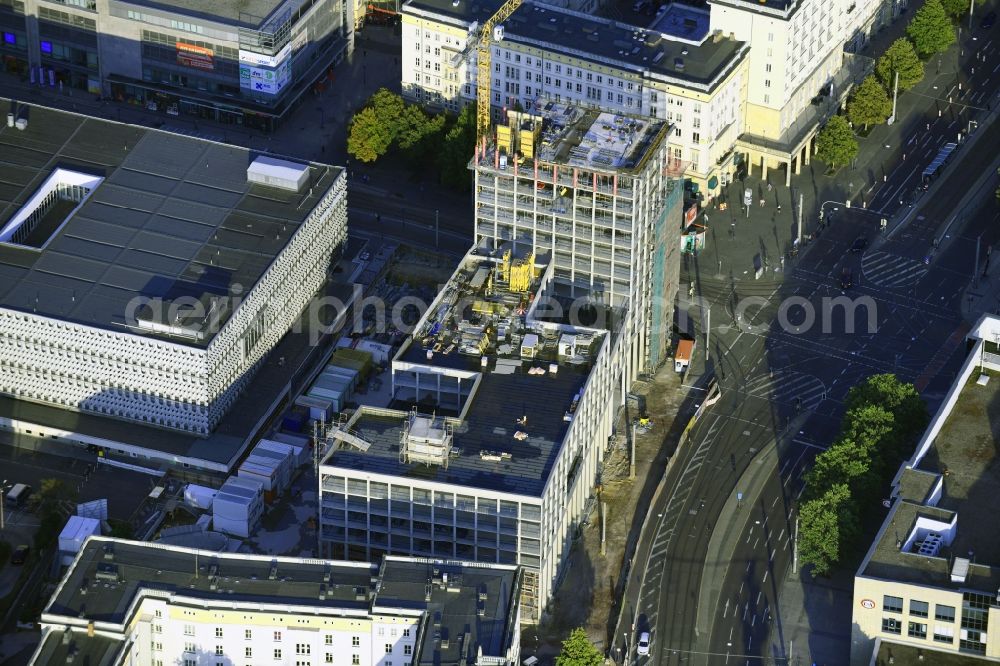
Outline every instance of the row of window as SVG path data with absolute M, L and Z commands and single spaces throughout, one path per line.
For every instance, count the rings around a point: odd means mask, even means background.
M 196 628 L 195 624 L 183 624 L 183 632 L 185 636 L 195 636 Z M 280 630 L 273 630 L 272 637 L 275 642 L 279 642 L 283 640 L 283 632 Z M 224 638 L 224 627 L 218 626 L 214 628 L 214 636 L 217 638 Z M 333 645 L 333 634 L 324 634 L 324 644 L 329 646 Z M 244 629 L 244 640 L 253 640 L 253 629 Z M 351 641 L 353 647 L 359 647 L 361 639 L 360 635 L 353 635 Z M 402 629 L 402 637 L 407 638 L 411 636 L 411 629 L 407 627 Z M 399 630 L 395 627 L 390 627 L 389 635 L 396 638 Z M 385 636 L 385 627 L 380 625 L 377 629 L 377 636 Z M 154 626 L 154 633 L 163 633 L 163 627 L 160 623 Z M 155 618 L 162 618 L 163 614 L 162 610 L 158 609 L 154 611 Z
M 883 612 L 902 613 L 904 607 L 902 598 L 889 595 L 884 595 L 883 602 Z M 935 619 L 940 621 L 949 622 L 954 622 L 955 618 L 955 607 L 939 604 L 935 604 Z M 910 600 L 909 614 L 914 617 L 927 618 L 929 615 L 929 603 L 917 600 Z

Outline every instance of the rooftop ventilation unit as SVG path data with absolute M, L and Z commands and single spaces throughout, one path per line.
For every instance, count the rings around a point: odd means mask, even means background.
M 964 583 L 968 574 L 970 564 L 970 560 L 966 558 L 956 558 L 952 567 L 951 576 L 951 581 L 955 583 Z
M 108 563 L 99 563 L 95 574 L 95 578 L 100 581 L 111 582 L 117 583 L 119 579 L 119 573 L 118 568 L 116 565 Z
M 260 184 L 285 190 L 298 192 L 307 182 L 309 173 L 308 166 L 267 156 L 258 156 L 247 169 L 247 178 L 248 182 Z

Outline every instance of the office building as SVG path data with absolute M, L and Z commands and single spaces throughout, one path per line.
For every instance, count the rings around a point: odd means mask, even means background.
M 373 559 L 384 553 L 425 555 L 524 566 L 522 618 L 536 623 L 555 590 L 575 532 L 594 507 L 594 483 L 628 391 L 638 374 L 665 360 L 677 286 L 682 184 L 666 175 L 668 123 L 644 118 L 627 118 L 554 104 L 545 115 L 512 114 L 511 125 L 497 127 L 501 145 L 480 146 L 476 159 L 477 246 L 464 259 L 391 363 L 393 399 L 389 409 L 362 407 L 330 432 L 331 447 L 320 466 L 320 523 L 326 556 Z
M 492 44 L 491 104 L 495 120 L 502 123 L 509 108 L 533 112 L 551 102 L 587 107 L 615 114 L 647 116 L 671 122 L 670 157 L 677 171 L 709 195 L 717 193 L 735 171 L 733 147 L 743 128 L 748 44 L 709 28 L 709 14 L 703 10 L 682 5 L 671 5 L 659 13 L 650 28 L 642 28 L 542 3 L 526 2 L 503 25 L 503 39 Z M 427 105 L 455 111 L 476 100 L 478 27 L 495 12 L 500 2 L 471 3 L 466 0 L 410 0 L 403 5 L 402 64 L 402 88 L 404 96 Z
M 208 664 L 268 664 L 382 666 L 513 666 L 518 663 L 520 637 L 517 598 L 522 575 L 517 567 L 390 557 L 377 564 L 223 553 L 96 537 L 91 537 L 72 564 L 41 615 L 42 639 L 30 663 L 34 666 L 61 666 L 68 663 L 116 666 L 192 666 Z
M 246 149 L 61 112 L 11 106 L 21 128 L 0 126 L 0 164 L 9 175 L 0 200 L 0 424 L 4 427 L 62 437 L 101 446 L 100 437 L 155 448 L 160 437 L 146 431 L 168 431 L 203 439 L 215 430 L 267 357 L 324 284 L 331 257 L 346 239 L 346 181 L 342 169 L 318 164 L 300 164 L 253 155 Z M 162 449 L 168 461 L 189 456 L 192 445 Z M 95 425 L 100 421 L 123 420 L 139 424 L 125 429 Z M 237 445 L 229 440 L 215 452 L 229 459 Z
M 956 660 L 960 654 L 970 657 L 969 664 L 1000 660 L 1000 533 L 996 528 L 995 502 L 1000 490 L 996 448 L 997 416 L 1000 405 L 1000 317 L 986 315 L 968 333 L 969 353 L 950 391 L 919 442 L 912 459 L 903 464 L 895 480 L 891 509 L 855 577 L 852 642 L 852 664 L 868 664 L 876 653 L 883 663 L 964 663 Z
M 750 44 L 745 104 L 747 117 L 736 150 L 745 153 L 750 164 L 761 166 L 765 179 L 769 168 L 784 167 L 785 183 L 808 162 L 813 151 L 813 140 L 820 127 L 846 98 L 849 91 L 872 66 L 871 60 L 853 55 L 865 45 L 872 34 L 889 20 L 894 0 L 709 0 L 712 29 Z
M 268 132 L 325 71 L 352 52 L 354 3 L 343 0 L 220 0 L 208 3 L 174 0 L 159 2 L 139 0 L 1 0 L 0 5 L 0 54 L 6 71 L 17 73 L 41 86 L 61 89 L 70 88 L 146 107 L 168 116 L 188 115 Z

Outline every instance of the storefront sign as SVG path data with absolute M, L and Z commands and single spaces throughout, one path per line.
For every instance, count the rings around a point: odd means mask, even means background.
M 876 605 L 874 600 L 868 599 L 864 599 L 859 603 L 866 609 L 874 609 Z
M 275 68 L 265 68 L 252 66 L 244 64 L 240 64 L 240 87 L 254 92 L 272 95 L 279 93 L 288 83 L 291 77 L 291 61 L 287 59 Z
M 273 56 L 239 49 L 239 62 L 250 66 L 268 68 L 276 68 L 291 55 L 292 44 L 288 44 Z
M 177 54 L 177 62 L 182 65 L 195 68 L 207 70 L 214 70 L 214 50 L 181 42 L 176 42 Z

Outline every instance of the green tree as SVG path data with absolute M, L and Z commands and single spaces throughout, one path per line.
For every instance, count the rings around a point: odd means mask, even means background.
M 848 114 L 850 121 L 856 125 L 864 125 L 866 130 L 871 125 L 885 122 L 892 110 L 892 104 L 884 88 L 873 76 L 869 75 L 862 82 L 857 89 L 848 105 Z
M 820 496 L 806 502 L 800 507 L 797 537 L 799 558 L 803 565 L 812 565 L 812 573 L 813 577 L 828 575 L 832 567 L 837 564 L 856 538 L 858 533 L 858 518 L 847 484 L 840 483 L 833 486 Z
M 911 42 L 905 38 L 899 38 L 893 42 L 883 55 L 876 62 L 875 70 L 876 74 L 887 90 L 891 91 L 896 84 L 894 76 L 898 73 L 898 86 L 900 91 L 908 90 L 921 81 L 924 75 L 924 66 Z
M 577 628 L 572 631 L 567 639 L 562 642 L 562 650 L 556 659 L 556 666 L 601 666 L 604 661 L 603 656 L 591 642 L 583 628 Z
M 476 141 L 476 110 L 474 105 L 468 105 L 462 111 L 457 118 L 454 125 L 446 132 L 438 157 L 439 170 L 442 183 L 458 191 L 468 191 L 472 184 L 472 176 L 468 168 L 469 161 L 474 157 L 474 153 Z
M 398 122 L 399 126 L 396 138 L 396 143 L 409 163 L 415 167 L 423 167 L 434 161 L 436 153 L 436 147 L 441 141 L 447 118 L 444 114 L 430 116 L 417 105 L 407 104 Z
M 912 384 L 901 383 L 894 374 L 880 374 L 871 376 L 862 384 L 852 387 L 847 396 L 846 405 L 848 412 L 866 406 L 878 405 L 893 415 L 900 438 L 911 442 L 925 430 L 929 419 L 926 405 Z
M 968 14 L 970 3 L 968 0 L 941 0 L 943 8 L 948 15 L 957 19 Z M 985 2 L 985 0 L 976 0 L 976 4 L 982 6 Z
M 349 127 L 347 150 L 350 155 L 359 160 L 366 163 L 373 162 L 386 153 L 392 144 L 393 136 L 389 128 L 380 122 L 376 113 L 372 108 L 364 108 L 353 117 Z
M 813 466 L 806 475 L 806 488 L 810 499 L 821 497 L 830 488 L 840 483 L 851 483 L 869 472 L 871 465 L 871 454 L 863 445 L 849 439 L 841 438 L 817 456 Z
M 829 119 L 824 127 L 819 133 L 816 140 L 816 156 L 833 167 L 846 164 L 857 155 L 858 145 L 853 133 L 846 119 L 838 115 Z
M 906 30 L 907 34 L 912 41 L 918 55 L 924 58 L 946 51 L 956 40 L 955 30 L 940 0 L 927 0 L 924 4 L 916 13 Z
M 401 96 L 382 87 L 372 95 L 366 106 L 373 109 L 379 121 L 389 132 L 394 139 L 399 130 L 401 119 L 406 105 Z

